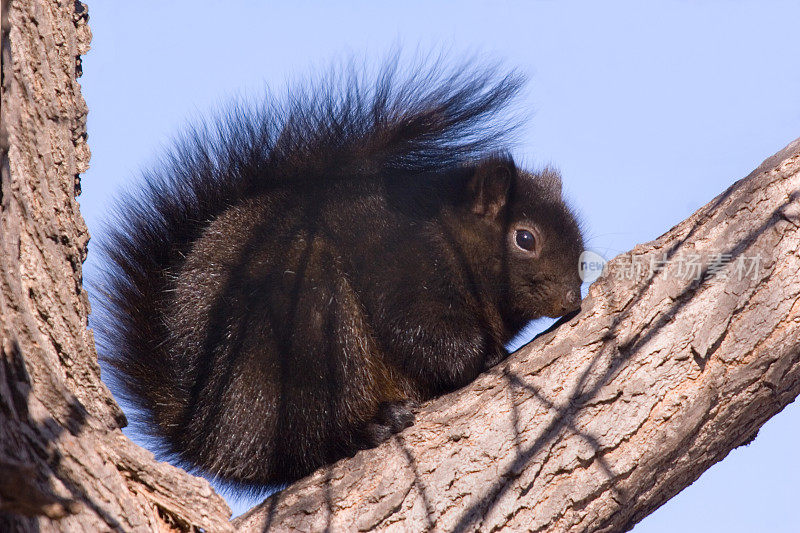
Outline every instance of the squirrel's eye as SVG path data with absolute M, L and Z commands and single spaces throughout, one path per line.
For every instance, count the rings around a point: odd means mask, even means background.
M 516 230 L 515 238 L 515 242 L 517 246 L 524 250 L 529 251 L 534 251 L 536 243 L 535 238 L 532 232 L 524 229 Z

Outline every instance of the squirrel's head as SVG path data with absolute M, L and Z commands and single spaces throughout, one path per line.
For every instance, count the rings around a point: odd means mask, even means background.
M 583 238 L 577 221 L 562 197 L 561 177 L 557 171 L 549 169 L 534 173 L 518 170 L 510 158 L 490 157 L 478 163 L 468 185 L 472 206 L 472 211 L 490 231 L 496 244 L 491 251 L 496 278 L 500 283 L 499 295 L 505 311 L 514 315 L 512 321 L 526 321 L 544 316 L 558 317 L 579 309 L 581 281 L 579 274 L 579 257 L 583 250 Z

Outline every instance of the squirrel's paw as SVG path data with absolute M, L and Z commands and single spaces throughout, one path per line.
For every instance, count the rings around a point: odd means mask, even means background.
M 366 438 L 365 447 L 375 447 L 389 439 L 392 435 L 400 432 L 414 423 L 414 414 L 413 410 L 417 407 L 416 403 L 410 400 L 399 402 L 384 402 L 380 404 L 375 419 L 366 426 L 365 436 Z
M 496 349 L 493 353 L 489 354 L 484 363 L 483 372 L 488 370 L 499 363 L 504 360 L 509 356 L 509 352 L 505 348 L 501 346 Z

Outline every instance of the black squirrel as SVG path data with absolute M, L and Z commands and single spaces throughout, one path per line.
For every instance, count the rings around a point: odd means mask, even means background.
M 170 458 L 237 486 L 253 488 L 290 482 L 360 449 L 375 446 L 412 423 L 415 404 L 464 385 L 508 355 L 504 345 L 533 318 L 564 315 L 580 307 L 579 257 L 584 245 L 577 221 L 563 200 L 557 171 L 527 172 L 516 167 L 504 144 L 513 126 L 503 113 L 524 82 L 520 75 L 469 64 L 447 71 L 439 63 L 409 73 L 390 60 L 372 79 L 349 69 L 296 89 L 282 102 L 271 101 L 254 109 L 232 108 L 218 121 L 192 130 L 145 180 L 144 191 L 125 197 L 103 245 L 107 269 L 102 283 L 105 309 L 98 322 L 100 357 L 110 365 L 114 383 L 138 411 L 146 427 Z

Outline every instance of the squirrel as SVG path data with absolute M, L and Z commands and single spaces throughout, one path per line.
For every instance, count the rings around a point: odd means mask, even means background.
M 103 312 L 96 323 L 98 349 L 120 394 L 134 406 L 141 423 L 167 458 L 233 485 L 251 489 L 290 483 L 327 464 L 383 442 L 412 424 L 417 404 L 463 386 L 509 355 L 504 345 L 534 318 L 563 316 L 580 308 L 579 258 L 584 241 L 575 215 L 562 198 L 560 173 L 551 169 L 528 171 L 518 167 L 509 153 L 507 139 L 514 126 L 505 112 L 525 81 L 517 72 L 469 64 L 450 70 L 434 65 L 408 72 L 389 60 L 372 78 L 348 69 L 302 85 L 285 97 L 248 109 L 235 105 L 214 122 L 205 122 L 181 138 L 159 167 L 145 175 L 142 190 L 124 196 L 104 241 Z

